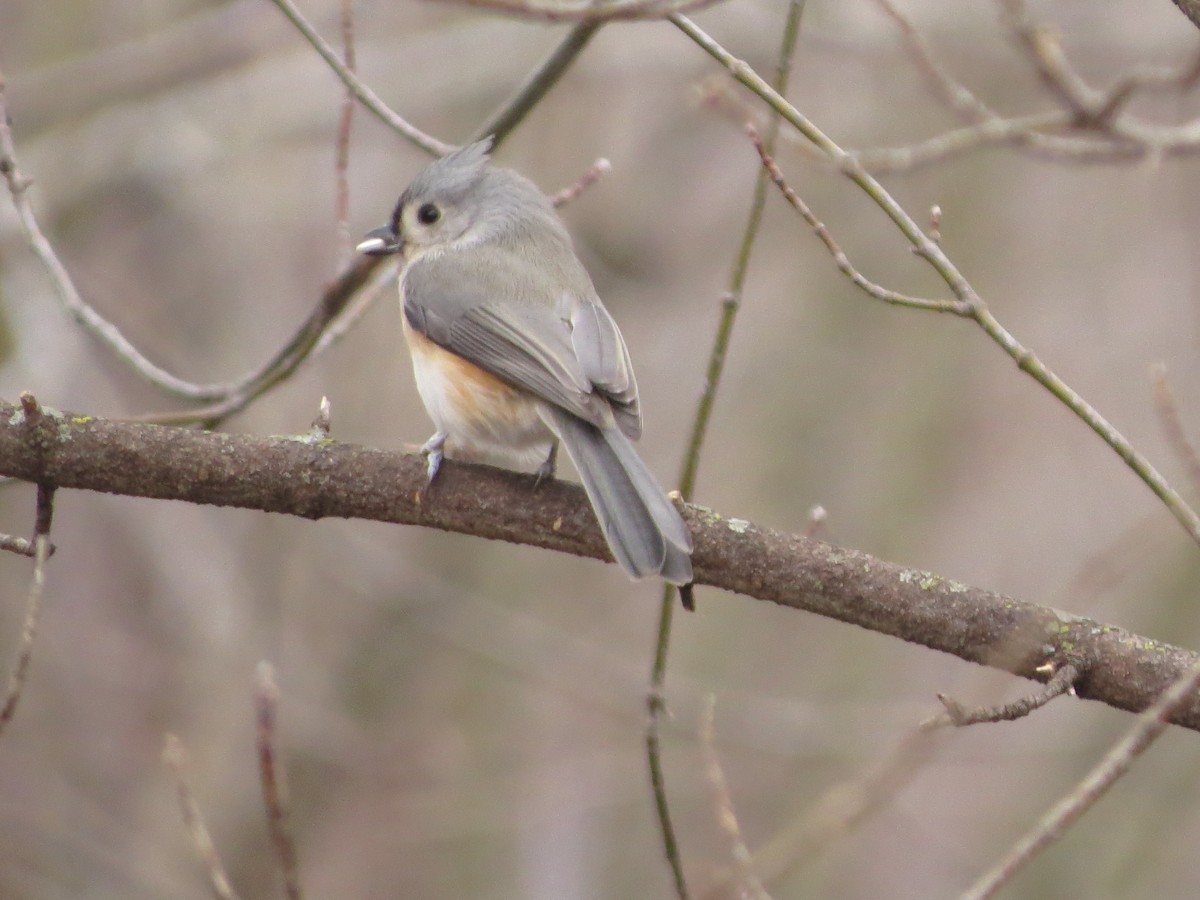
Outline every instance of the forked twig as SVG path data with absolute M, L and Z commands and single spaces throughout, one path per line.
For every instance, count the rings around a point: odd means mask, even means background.
M 1081 781 L 1074 789 L 1055 804 L 1030 831 L 1017 841 L 1005 856 L 962 895 L 963 900 L 984 900 L 994 895 L 1042 851 L 1055 842 L 1085 813 L 1095 805 L 1120 778 L 1128 772 L 1133 763 L 1168 728 L 1168 718 L 1189 704 L 1196 702 L 1196 694 L 1200 686 L 1200 665 L 1196 665 L 1168 688 L 1151 707 L 1141 714 L 1126 734 Z
M 975 724 L 1017 720 L 1027 716 L 1056 698 L 1071 691 L 1080 674 L 1074 665 L 1066 664 L 1059 668 L 1040 690 L 1014 701 L 993 706 L 968 707 L 943 694 L 938 694 L 938 700 L 945 706 L 945 711 L 921 723 L 921 729 L 928 730 L 946 726 L 962 727 Z

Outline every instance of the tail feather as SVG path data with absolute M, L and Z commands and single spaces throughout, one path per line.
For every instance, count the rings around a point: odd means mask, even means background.
M 577 469 L 614 558 L 632 578 L 657 575 L 674 584 L 685 584 L 692 580 L 691 536 L 679 513 L 637 453 L 631 441 L 618 429 L 601 429 L 562 410 L 550 409 L 547 414 L 551 428 L 558 436 Z

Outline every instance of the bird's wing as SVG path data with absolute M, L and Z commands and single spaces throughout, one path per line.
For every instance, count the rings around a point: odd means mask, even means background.
M 555 284 L 554 267 L 536 267 L 500 249 L 477 245 L 466 251 L 450 251 L 411 262 L 403 277 L 404 313 L 410 325 L 435 343 L 507 382 L 603 428 L 615 422 L 631 438 L 640 434 L 637 390 L 625 344 L 615 323 L 599 303 L 584 295 L 579 284 Z

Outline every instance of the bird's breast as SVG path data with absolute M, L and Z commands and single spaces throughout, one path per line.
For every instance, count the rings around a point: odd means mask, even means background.
M 425 407 L 438 429 L 449 435 L 456 456 L 491 459 L 496 454 L 523 463 L 539 460 L 551 437 L 537 412 L 540 401 L 463 358 L 438 345 L 412 327 L 402 316 L 405 339 L 411 353 L 416 384 Z

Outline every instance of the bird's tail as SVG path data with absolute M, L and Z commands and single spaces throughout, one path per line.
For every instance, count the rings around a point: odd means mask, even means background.
M 674 584 L 686 584 L 692 580 L 692 538 L 679 513 L 637 453 L 631 441 L 617 428 L 601 429 L 565 411 L 552 408 L 546 411 L 550 426 L 562 442 L 577 469 L 613 556 L 621 567 L 634 579 L 657 575 Z

